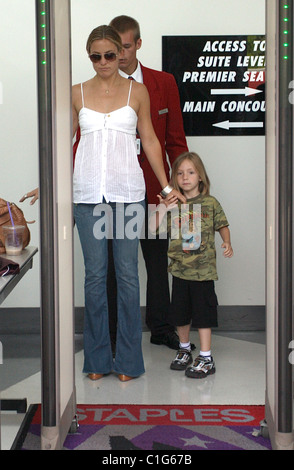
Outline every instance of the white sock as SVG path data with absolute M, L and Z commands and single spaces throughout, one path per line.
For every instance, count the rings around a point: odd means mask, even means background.
M 211 350 L 207 351 L 200 351 L 199 354 L 200 356 L 207 357 L 211 357 Z
M 189 350 L 191 349 L 191 345 L 190 342 L 186 343 L 181 343 L 180 341 L 180 347 L 181 349 L 185 349 Z

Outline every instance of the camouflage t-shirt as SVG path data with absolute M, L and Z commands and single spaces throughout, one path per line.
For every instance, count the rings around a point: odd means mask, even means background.
M 229 225 L 224 212 L 219 202 L 212 196 L 202 196 L 201 194 L 194 198 L 189 200 L 185 204 L 179 203 L 178 207 L 168 212 L 167 223 L 167 229 L 170 237 L 170 241 L 168 253 L 170 260 L 168 271 L 174 276 L 184 279 L 202 281 L 218 279 L 216 265 L 215 232 L 224 227 Z

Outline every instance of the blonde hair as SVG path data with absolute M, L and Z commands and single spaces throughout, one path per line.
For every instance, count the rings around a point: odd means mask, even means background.
M 199 155 L 194 152 L 184 152 L 183 154 L 179 155 L 172 165 L 172 184 L 175 189 L 181 192 L 183 192 L 179 186 L 177 181 L 177 177 L 178 169 L 181 164 L 184 160 L 188 160 L 192 163 L 200 178 L 199 187 L 199 192 L 204 195 L 210 195 L 210 181 L 203 163 Z
M 91 46 L 94 41 L 106 39 L 112 42 L 116 47 L 119 53 L 122 49 L 122 44 L 120 36 L 116 30 L 111 26 L 106 25 L 102 25 L 100 26 L 95 28 L 90 34 L 87 41 L 86 48 L 86 49 L 89 55 L 90 54 Z

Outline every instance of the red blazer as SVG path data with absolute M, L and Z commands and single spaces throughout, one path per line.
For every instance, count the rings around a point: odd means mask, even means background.
M 172 74 L 147 68 L 141 65 L 143 76 L 143 82 L 147 88 L 150 96 L 150 102 L 151 116 L 153 127 L 161 145 L 164 165 L 168 181 L 170 179 L 168 159 L 171 166 L 177 156 L 188 150 L 183 124 L 178 87 Z M 159 194 L 162 189 L 150 165 L 142 147 L 139 159 L 144 175 L 147 195 L 148 204 L 158 204 L 157 194 Z M 78 128 L 76 139 L 73 149 L 74 158 L 80 138 L 80 129 Z
M 173 75 L 168 73 L 147 68 L 141 65 L 143 76 L 143 82 L 147 88 L 150 96 L 150 100 L 151 116 L 153 127 L 161 145 L 164 165 L 168 181 L 170 179 L 168 159 L 172 165 L 177 156 L 188 150 L 183 124 L 178 87 Z M 139 158 L 145 179 L 148 203 L 158 204 L 157 194 L 161 192 L 161 187 L 148 161 L 143 149 L 141 149 L 141 154 Z

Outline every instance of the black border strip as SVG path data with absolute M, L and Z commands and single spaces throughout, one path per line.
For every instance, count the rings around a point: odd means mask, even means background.
M 293 405 L 292 386 L 292 366 L 288 359 L 290 342 L 292 338 L 292 295 L 293 285 L 292 281 L 293 271 L 293 150 L 293 106 L 289 100 L 289 84 L 293 79 L 293 40 L 294 36 L 293 21 L 293 0 L 278 1 L 278 93 L 278 180 L 279 184 L 278 193 L 278 314 L 277 322 L 278 344 L 277 384 L 278 388 L 277 405 L 278 431 L 282 433 L 289 433 L 293 431 L 292 409 Z M 288 35 L 287 59 L 284 59 L 285 49 L 283 45 L 285 41 L 283 31 L 287 24 Z M 284 21 L 285 16 L 288 21 Z M 286 4 L 288 8 L 284 8 Z
M 11 450 L 21 450 L 31 424 L 37 410 L 40 405 L 36 404 L 31 404 L 26 414 L 19 430 L 10 449 Z

